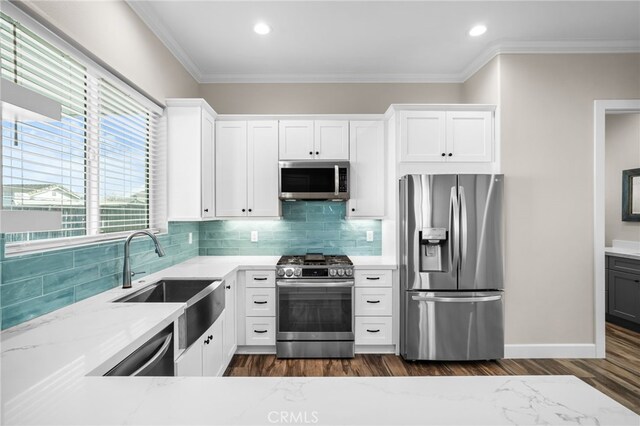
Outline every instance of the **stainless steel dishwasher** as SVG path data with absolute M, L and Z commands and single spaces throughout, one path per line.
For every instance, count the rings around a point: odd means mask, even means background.
M 175 376 L 174 357 L 174 349 L 173 324 L 171 324 L 146 342 L 105 374 L 105 376 Z

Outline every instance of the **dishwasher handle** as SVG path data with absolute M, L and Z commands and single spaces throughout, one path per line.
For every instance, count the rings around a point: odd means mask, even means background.
M 144 365 L 134 372 L 133 371 L 132 376 L 136 376 L 143 375 L 154 367 L 163 357 L 169 349 L 172 341 L 173 334 L 169 333 L 166 337 L 165 340 L 158 350 Z

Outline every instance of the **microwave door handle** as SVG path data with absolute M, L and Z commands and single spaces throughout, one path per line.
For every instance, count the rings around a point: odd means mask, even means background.
M 334 172 L 334 185 L 335 183 L 334 191 L 334 195 L 339 195 L 339 167 L 340 166 L 336 165 L 334 167 L 335 174 Z

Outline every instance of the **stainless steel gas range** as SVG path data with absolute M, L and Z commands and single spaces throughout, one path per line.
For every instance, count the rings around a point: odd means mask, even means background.
M 278 358 L 348 358 L 354 356 L 354 291 L 353 264 L 347 256 L 332 256 L 312 253 L 300 256 L 282 256 L 276 267 L 276 350 Z

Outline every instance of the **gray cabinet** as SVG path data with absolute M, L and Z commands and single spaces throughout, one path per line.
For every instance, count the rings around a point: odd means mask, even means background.
M 611 256 L 607 256 L 607 266 L 605 291 L 607 320 L 637 330 L 640 328 L 640 260 Z

